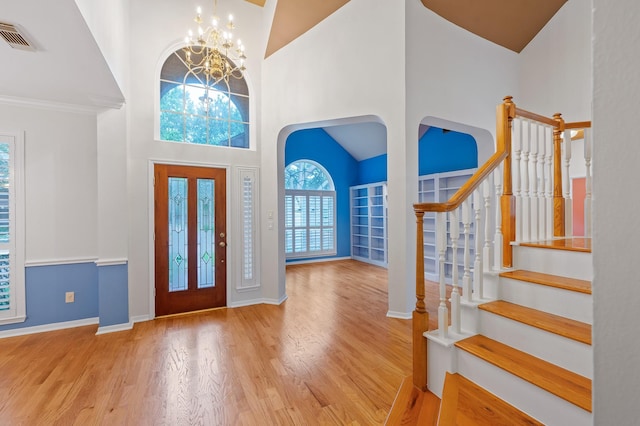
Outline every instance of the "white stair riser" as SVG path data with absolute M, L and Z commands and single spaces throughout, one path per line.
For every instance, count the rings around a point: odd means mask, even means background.
M 504 317 L 480 310 L 480 334 L 503 343 L 521 351 L 525 352 L 588 378 L 593 378 L 593 359 L 592 346 L 569 339 Z
M 521 281 L 514 279 L 501 277 L 500 285 L 499 298 L 509 302 L 583 322 L 592 324 L 593 312 L 592 298 L 590 294 L 581 293 L 548 286 Z
M 465 377 L 517 408 L 549 426 L 564 426 L 569 425 L 574 426 L 591 425 L 593 421 L 590 413 L 573 404 L 519 378 L 472 355 L 465 351 L 457 349 L 457 359 L 458 372 Z
M 569 251 L 520 246 L 514 246 L 513 251 L 514 259 L 513 264 L 515 268 L 574 278 L 592 281 L 593 276 L 592 257 L 591 253 Z
M 453 373 L 457 372 L 457 367 L 455 363 L 456 358 L 455 353 L 456 348 L 453 346 L 445 346 L 427 339 L 428 349 L 428 353 L 427 385 L 429 390 L 434 394 L 440 398 L 442 398 L 442 394 L 445 377 L 447 371 Z

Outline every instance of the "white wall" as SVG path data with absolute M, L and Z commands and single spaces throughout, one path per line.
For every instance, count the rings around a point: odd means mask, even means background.
M 127 151 L 128 160 L 127 169 L 129 248 L 129 275 L 130 317 L 145 317 L 153 314 L 152 298 L 151 294 L 153 282 L 152 272 L 153 262 L 150 256 L 152 216 L 152 189 L 150 177 L 152 161 L 183 163 L 213 166 L 229 167 L 228 181 L 229 185 L 227 204 L 230 208 L 235 205 L 237 183 L 233 180 L 237 175 L 233 166 L 259 166 L 258 150 L 244 150 L 156 141 L 154 137 L 156 126 L 156 100 L 159 90 L 159 76 L 160 66 L 169 53 L 179 48 L 194 17 L 196 4 L 191 5 L 177 0 L 135 0 L 130 5 L 131 34 L 130 53 L 130 86 L 128 94 L 129 133 Z M 247 64 L 250 93 L 254 107 L 260 100 L 261 59 L 263 55 L 263 43 L 259 36 L 263 33 L 262 8 L 240 0 L 220 0 L 218 4 L 218 15 L 224 16 L 233 10 L 238 34 L 247 48 L 248 59 Z M 262 297 L 261 290 L 245 293 L 234 292 L 237 265 L 229 251 L 228 277 L 231 282 L 227 301 L 231 304 Z M 241 216 L 228 210 L 228 241 L 231 245 L 235 241 L 235 219 Z M 251 131 L 253 146 L 258 142 L 259 111 L 255 109 L 251 111 L 253 127 Z M 211 14 L 211 4 L 202 4 L 205 16 Z
M 398 208 L 398 214 L 406 214 L 404 231 L 406 251 L 402 254 L 406 260 L 406 276 L 412 283 L 415 278 L 415 217 L 410 206 L 417 201 L 417 153 L 418 129 L 420 122 L 435 123 L 445 119 L 448 123 L 447 128 L 472 134 L 478 143 L 479 165 L 495 152 L 493 137 L 496 125 L 495 116 L 496 107 L 506 95 L 517 95 L 517 55 L 511 51 L 481 38 L 447 21 L 423 6 L 419 0 L 407 1 L 407 83 L 406 140 L 404 157 L 397 160 L 403 162 L 397 166 L 406 166 L 405 187 L 394 190 L 404 190 L 405 198 Z M 412 286 L 408 296 L 415 305 L 415 292 Z M 393 190 L 390 185 L 389 194 Z
M 591 94 L 592 72 L 591 43 L 591 2 L 586 0 L 571 0 L 566 2 L 550 21 L 523 50 L 519 55 L 519 95 L 513 99 L 517 106 L 549 117 L 557 112 L 561 112 L 566 121 L 588 121 L 591 116 Z
M 316 127 L 330 120 L 371 115 L 379 117 L 387 128 L 389 159 L 389 177 L 399 176 L 396 147 L 404 146 L 405 131 L 404 120 L 405 101 L 404 96 L 404 2 L 390 2 L 383 0 L 352 0 L 302 36 L 266 59 L 263 68 L 262 182 L 262 212 L 272 210 L 279 219 L 273 230 L 268 230 L 266 216 L 262 217 L 262 232 L 263 278 L 266 298 L 281 299 L 285 293 L 283 233 L 283 218 L 280 213 L 283 203 L 284 142 L 289 133 L 280 131 L 294 124 Z M 404 259 L 400 266 L 396 260 L 389 260 L 389 281 L 404 287 Z M 404 231 L 396 232 L 405 225 L 402 218 L 389 232 L 390 246 L 403 252 L 405 244 L 398 244 L 403 238 Z M 402 191 L 389 191 L 389 205 L 405 204 Z M 389 310 L 406 311 L 406 305 L 401 301 Z M 390 224 L 398 220 L 398 212 L 391 211 Z M 396 297 L 390 291 L 390 299 Z
M 636 0 L 621 0 L 617 1 L 593 0 L 594 12 L 593 56 L 594 60 L 593 91 L 594 157 L 598 160 L 594 164 L 594 216 L 595 220 L 594 237 L 594 362 L 595 366 L 594 389 L 594 425 L 628 425 L 637 424 L 640 413 L 638 398 L 640 390 L 640 341 L 637 337 L 640 290 L 637 267 L 640 250 L 640 222 L 635 218 L 640 209 L 637 172 L 640 161 L 638 118 L 640 107 L 640 57 L 637 52 L 640 41 L 640 6 Z
M 95 223 L 97 219 L 96 144 L 96 119 L 94 113 L 71 112 L 21 106 L 0 104 L 0 128 L 11 131 L 15 130 L 24 131 L 25 137 L 26 247 L 26 262 L 91 259 L 97 256 L 97 239 Z

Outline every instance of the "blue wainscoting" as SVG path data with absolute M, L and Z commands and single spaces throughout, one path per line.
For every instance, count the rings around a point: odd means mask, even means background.
M 98 300 L 99 322 L 100 327 L 129 323 L 128 290 L 128 264 L 119 264 L 117 265 L 102 265 L 98 267 Z
M 55 324 L 99 318 L 100 327 L 129 323 L 128 302 L 128 272 L 126 263 L 114 265 L 97 266 L 95 262 L 81 262 L 81 263 L 36 266 L 25 267 L 26 311 L 26 318 L 25 322 L 4 325 L 0 326 L 0 332 L 30 327 L 50 326 L 51 330 L 57 328 Z M 74 292 L 74 303 L 65 303 L 65 296 L 66 292 Z

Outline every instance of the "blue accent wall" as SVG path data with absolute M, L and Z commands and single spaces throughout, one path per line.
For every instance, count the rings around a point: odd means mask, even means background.
M 85 263 L 27 267 L 25 271 L 26 295 L 26 321 L 18 323 L 0 326 L 0 331 L 91 318 L 98 317 L 98 301 L 97 266 L 92 262 Z M 65 303 L 65 293 L 73 290 L 75 299 L 74 303 Z
M 101 327 L 129 322 L 128 291 L 128 264 L 120 265 L 98 266 L 98 300 L 99 324 Z
M 322 165 L 332 177 L 336 191 L 337 247 L 337 257 L 350 257 L 350 212 L 349 187 L 355 185 L 357 181 L 358 163 L 349 153 L 321 128 L 298 130 L 287 137 L 285 148 L 285 167 L 296 160 L 307 159 L 312 160 Z M 303 259 L 294 259 L 298 261 Z
M 471 135 L 452 131 L 445 131 L 439 128 L 431 127 L 425 133 L 419 140 L 419 175 L 421 176 L 429 174 L 473 168 L 477 167 L 477 145 L 475 140 Z
M 370 183 L 383 182 L 387 181 L 387 154 L 383 154 L 378 156 L 363 160 L 358 163 L 358 169 L 357 184 L 366 184 Z

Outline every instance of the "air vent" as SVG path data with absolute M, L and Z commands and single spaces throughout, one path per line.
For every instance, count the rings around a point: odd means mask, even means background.
M 0 23 L 0 36 L 13 48 L 24 50 L 35 51 L 35 46 L 32 45 L 22 33 L 13 25 L 4 23 Z

